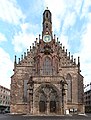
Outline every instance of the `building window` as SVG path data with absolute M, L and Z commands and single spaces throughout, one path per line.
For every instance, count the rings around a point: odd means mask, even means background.
M 39 76 L 40 73 L 40 62 L 38 57 L 37 62 L 37 72 Z
M 67 74 L 67 76 L 66 80 L 68 85 L 67 86 L 67 101 L 70 102 L 72 101 L 72 78 L 70 74 Z
M 48 18 L 48 11 L 46 14 L 46 18 Z
M 5 96 L 2 97 L 5 98 Z
M 48 23 L 46 23 L 46 28 L 48 28 Z
M 27 100 L 27 93 L 28 85 L 27 87 L 28 80 L 24 80 L 24 102 L 28 101 Z
M 52 63 L 50 58 L 48 57 L 46 57 L 43 64 L 43 75 L 52 75 Z

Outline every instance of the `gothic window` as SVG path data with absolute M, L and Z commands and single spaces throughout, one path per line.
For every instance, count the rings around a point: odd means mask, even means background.
M 43 75 L 52 75 L 52 62 L 50 58 L 48 57 L 46 57 L 43 63 Z
M 40 62 L 38 58 L 37 60 L 37 72 L 39 76 L 40 72 L 40 63 L 39 65 Z
M 28 80 L 24 80 L 24 102 L 28 101 L 27 100 L 27 86 Z
M 53 90 L 50 96 L 50 112 L 56 112 L 56 103 L 57 97 L 55 91 Z
M 46 110 L 46 106 L 45 101 L 39 101 L 39 111 L 41 112 L 45 112 Z
M 67 86 L 67 101 L 70 102 L 72 101 L 72 78 L 70 74 L 67 74 L 67 76 L 66 80 L 68 85 Z
M 58 61 L 59 60 L 55 59 L 55 73 L 59 72 L 58 71 Z
M 48 23 L 46 23 L 46 28 L 48 28 Z
M 46 18 L 48 18 L 48 11 L 46 14 Z
M 46 101 L 46 97 L 44 93 L 41 93 L 40 96 L 39 100 L 40 98 L 40 101 Z

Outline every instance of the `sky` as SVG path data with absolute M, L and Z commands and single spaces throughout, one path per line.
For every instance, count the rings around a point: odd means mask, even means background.
M 51 11 L 52 15 L 52 22 L 53 28 L 52 26 L 53 34 L 55 34 L 59 39 L 60 43 L 62 43 L 65 47 L 77 60 L 78 56 L 80 56 L 81 68 L 81 74 L 83 75 L 84 79 L 84 83 L 85 85 L 91 82 L 91 31 L 91 0 L 0 0 L 0 85 L 2 85 L 5 87 L 10 88 L 11 78 L 13 74 L 14 62 L 14 56 L 16 55 L 18 60 L 18 58 L 25 52 L 30 48 L 36 39 L 36 36 L 38 39 L 39 34 L 42 34 L 42 29 L 43 13 L 47 6 L 50 11 Z

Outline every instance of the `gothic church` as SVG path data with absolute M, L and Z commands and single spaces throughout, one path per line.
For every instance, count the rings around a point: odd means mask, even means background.
M 43 14 L 43 27 L 42 36 L 41 38 L 39 34 L 39 39 L 37 38 L 32 47 L 31 46 L 29 51 L 28 49 L 26 54 L 25 52 L 23 57 L 23 54 L 17 63 L 16 57 L 15 55 L 14 68 L 14 73 L 11 78 L 11 102 L 10 107 L 11 113 L 25 114 L 36 115 L 61 115 L 72 112 L 73 111 L 79 113 L 84 113 L 83 94 L 83 76 L 79 73 L 81 72 L 80 67 L 80 59 L 78 56 L 78 61 L 76 64 L 76 59 L 73 58 L 73 55 L 70 55 L 70 52 L 67 52 L 67 48 L 65 51 L 65 47 L 59 42 L 58 38 L 56 39 L 55 35 L 52 34 L 52 16 L 51 12 L 47 9 L 46 9 Z

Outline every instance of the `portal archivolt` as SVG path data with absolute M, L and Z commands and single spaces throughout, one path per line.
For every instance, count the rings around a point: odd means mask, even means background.
M 34 100 L 35 100 L 34 104 L 35 102 L 35 107 L 38 108 L 38 112 L 41 113 L 49 114 L 50 113 L 58 113 L 60 104 L 59 100 L 60 102 L 59 98 L 58 91 L 56 87 L 52 86 L 49 84 L 43 84 L 45 85 L 41 85 L 36 92 Z

